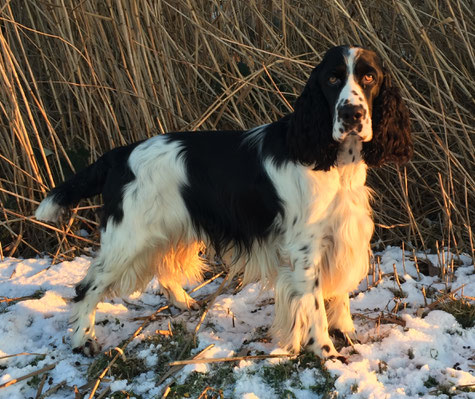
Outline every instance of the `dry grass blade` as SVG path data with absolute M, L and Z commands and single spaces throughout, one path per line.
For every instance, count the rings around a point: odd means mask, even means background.
M 475 57 L 472 43 L 475 21 L 470 0 L 427 2 L 403 0 L 376 0 L 345 2 L 340 0 L 302 1 L 291 7 L 282 0 L 255 2 L 203 0 L 143 1 L 139 7 L 135 1 L 106 2 L 44 1 L 25 0 L 20 2 L 6 2 L 0 9 L 2 28 L 0 32 L 0 178 L 1 243 L 0 254 L 26 256 L 47 250 L 57 257 L 76 255 L 76 248 L 97 244 L 91 240 L 81 240 L 75 232 L 83 227 L 92 232 L 96 218 L 91 209 L 80 209 L 64 231 L 25 217 L 7 218 L 11 215 L 31 215 L 47 189 L 95 159 L 108 149 L 168 131 L 192 129 L 225 129 L 248 128 L 275 120 L 289 112 L 313 65 L 319 62 L 324 51 L 335 44 L 356 43 L 377 50 L 401 88 L 412 114 L 416 156 L 406 169 L 388 167 L 370 172 L 369 181 L 378 194 L 375 202 L 376 238 L 385 244 L 405 242 L 413 248 L 435 249 L 435 243 L 442 240 L 456 252 L 466 251 L 474 256 L 473 221 L 475 217 L 475 163 L 474 127 Z
M 290 358 L 295 357 L 298 355 L 288 354 L 269 354 L 267 355 L 260 355 L 240 356 L 236 357 L 216 358 L 193 359 L 185 360 L 170 362 L 168 366 L 181 366 L 189 364 L 206 363 L 229 362 L 239 361 L 244 360 L 261 360 L 275 358 Z
M 175 374 L 180 370 L 182 369 L 184 365 L 174 365 L 158 380 L 157 385 L 158 386 L 162 384 L 166 379 Z M 210 344 L 196 355 L 190 360 L 195 360 L 200 358 L 202 356 L 210 349 L 215 346 L 213 345 L 215 344 Z M 165 393 L 166 389 L 166 387 L 164 391 Z
M 39 353 L 35 353 L 23 352 L 24 353 L 19 353 L 11 355 L 2 356 L 1 355 L 0 360 L 9 358 L 19 356 L 28 356 L 30 355 L 35 356 L 39 356 L 44 357 L 47 355 Z
M 15 379 L 10 380 L 0 385 L 0 389 L 3 388 L 10 386 L 26 379 L 28 379 L 35 376 L 43 373 L 53 369 L 54 367 L 55 369 L 56 364 L 52 364 L 44 367 L 40 369 L 23 376 Z

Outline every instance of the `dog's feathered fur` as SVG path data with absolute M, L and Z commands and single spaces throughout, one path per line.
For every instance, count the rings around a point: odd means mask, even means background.
M 107 295 L 125 295 L 144 288 L 153 276 L 157 276 L 163 291 L 173 304 L 181 308 L 196 308 L 196 303 L 182 288 L 184 283 L 200 280 L 203 268 L 198 252 L 205 246 L 212 246 L 219 255 L 229 251 L 237 260 L 231 265 L 233 274 L 242 270 L 245 282 L 260 280 L 275 289 L 275 318 L 271 330 L 282 346 L 297 351 L 306 346 L 315 353 L 326 358 L 339 357 L 329 336 L 329 327 L 348 334 L 355 330 L 350 313 L 348 292 L 355 289 L 367 272 L 373 224 L 369 202 L 371 194 L 365 183 L 367 166 L 379 166 L 386 162 L 404 163 L 412 156 L 408 114 L 397 89 L 393 87 L 376 54 L 358 47 L 339 46 L 329 50 L 320 65 L 314 69 L 291 114 L 274 123 L 247 131 L 174 133 L 155 137 L 142 142 L 112 150 L 74 177 L 52 190 L 36 211 L 37 219 L 56 221 L 63 208 L 76 204 L 80 199 L 102 193 L 104 202 L 102 225 L 101 250 L 84 279 L 77 285 L 72 320 L 72 347 L 91 356 L 99 350 L 94 331 L 95 306 Z

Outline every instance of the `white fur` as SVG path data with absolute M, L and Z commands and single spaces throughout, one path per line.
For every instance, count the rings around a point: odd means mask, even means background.
M 357 82 L 355 78 L 355 63 L 358 56 L 361 51 L 359 48 L 350 48 L 346 60 L 348 73 L 345 86 L 342 88 L 335 107 L 333 122 L 333 131 L 332 135 L 334 140 L 341 141 L 351 132 L 346 131 L 343 125 L 343 121 L 338 119 L 338 108 L 347 100 L 349 101 L 349 105 L 361 105 L 365 111 L 365 115 L 362 121 L 362 131 L 358 133 L 364 143 L 372 140 L 372 124 L 370 111 L 361 87 Z
M 38 207 L 35 212 L 35 217 L 39 220 L 47 221 L 56 222 L 58 221 L 62 211 L 62 207 L 58 205 L 58 204 L 54 202 L 54 196 L 49 196 L 42 201 Z
M 309 345 L 315 353 L 329 356 L 337 354 L 328 335 L 328 328 L 337 328 L 344 332 L 353 332 L 354 328 L 348 305 L 348 293 L 355 289 L 367 272 L 370 248 L 369 244 L 373 231 L 373 223 L 369 204 L 370 190 L 365 186 L 366 166 L 361 160 L 354 163 L 339 162 L 338 166 L 327 172 L 316 171 L 290 164 L 285 168 L 275 168 L 269 163 L 266 167 L 285 205 L 287 218 L 283 223 L 285 232 L 279 239 L 277 247 L 279 252 L 280 263 L 275 284 L 276 314 L 272 330 L 283 346 L 298 352 L 311 338 L 315 344 Z M 355 143 L 361 144 L 356 138 L 348 137 L 351 142 L 345 143 L 342 148 L 353 147 Z M 328 353 L 322 353 L 320 349 L 325 344 L 331 349 Z M 327 316 L 324 304 L 324 299 L 330 304 Z M 311 249 L 306 255 L 301 249 L 306 246 Z M 315 279 L 319 278 L 319 286 L 315 286 Z M 339 158 L 340 162 L 345 156 L 342 153 Z M 293 225 L 295 218 L 298 222 Z M 315 302 L 319 305 L 317 310 Z

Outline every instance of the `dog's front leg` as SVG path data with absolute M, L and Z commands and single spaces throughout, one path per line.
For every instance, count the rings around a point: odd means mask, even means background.
M 337 352 L 329 336 L 328 329 L 328 322 L 323 298 L 322 287 L 321 256 L 314 241 L 309 233 L 308 238 L 289 245 L 288 251 L 291 267 L 282 267 L 279 272 L 275 289 L 275 314 L 275 319 L 271 330 L 283 346 L 297 352 L 306 347 L 321 358 L 338 358 L 343 361 L 347 360 Z

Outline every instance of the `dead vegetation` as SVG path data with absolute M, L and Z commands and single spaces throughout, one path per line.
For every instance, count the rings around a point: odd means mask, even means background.
M 472 47 L 475 21 L 470 1 L 465 0 L 418 1 L 398 0 L 333 0 L 284 2 L 279 0 L 251 1 L 219 0 L 134 1 L 126 0 L 98 2 L 15 0 L 0 2 L 0 215 L 0 256 L 27 256 L 47 250 L 54 258 L 76 255 L 77 249 L 97 242 L 97 235 L 85 237 L 79 233 L 80 228 L 94 234 L 96 223 L 94 212 L 100 200 L 83 205 L 65 227 L 53 228 L 30 217 L 37 203 L 51 187 L 111 148 L 168 131 L 203 129 L 248 128 L 275 120 L 292 110 L 292 105 L 312 68 L 330 46 L 343 43 L 360 44 L 378 51 L 401 88 L 411 110 L 416 148 L 414 160 L 405 168 L 387 167 L 371 172 L 370 183 L 377 193 L 374 205 L 377 230 L 375 239 L 384 244 L 405 242 L 417 248 L 434 249 L 437 241 L 453 250 L 474 253 L 472 224 L 475 219 L 474 78 L 475 55 Z

